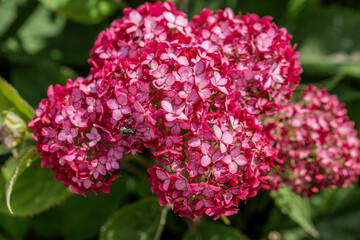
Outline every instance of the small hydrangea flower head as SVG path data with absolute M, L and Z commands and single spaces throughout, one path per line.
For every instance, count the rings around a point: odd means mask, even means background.
M 156 106 L 162 106 L 153 90 L 167 91 L 174 82 L 175 75 L 167 73 L 169 65 L 165 64 L 158 64 L 161 55 L 156 55 L 157 48 L 163 49 L 161 58 L 182 63 L 182 57 L 177 58 L 169 45 L 171 41 L 182 43 L 190 43 L 191 36 L 185 14 L 176 11 L 174 3 L 168 2 L 164 3 L 158 2 L 153 4 L 147 3 L 136 9 L 124 9 L 124 18 L 114 21 L 109 29 L 100 33 L 91 53 L 89 61 L 91 68 L 90 73 L 87 78 L 78 77 L 75 81 L 69 80 L 65 86 L 50 86 L 48 90 L 48 98 L 41 101 L 35 117 L 29 124 L 29 128 L 34 130 L 33 136 L 38 142 L 37 149 L 42 155 L 42 166 L 50 167 L 55 174 L 56 179 L 71 187 L 74 192 L 84 194 L 91 189 L 96 193 L 100 191 L 107 192 L 112 181 L 119 176 L 116 172 L 119 167 L 120 160 L 124 154 L 140 152 L 143 146 L 152 147 L 156 141 L 156 123 L 159 113 Z M 166 115 L 174 119 L 184 117 L 182 105 L 176 107 Z M 185 77 L 186 69 L 179 69 L 180 77 Z M 184 126 L 181 124 L 174 124 L 173 131 L 178 127 Z M 172 141 L 180 141 L 174 137 Z
M 340 103 L 335 95 L 331 95 L 323 89 L 310 85 L 303 90 L 297 103 L 291 104 L 284 109 L 280 111 L 274 116 L 268 117 L 265 121 L 266 129 L 272 139 L 273 143 L 279 152 L 275 167 L 271 169 L 269 184 L 265 188 L 277 189 L 283 184 L 292 187 L 293 191 L 303 196 L 310 196 L 328 187 L 346 187 L 356 180 L 360 170 L 359 142 L 353 122 L 349 120 L 344 104 Z
M 211 51 L 221 51 L 225 57 L 224 61 L 229 62 L 229 73 L 233 81 L 233 88 L 237 90 L 239 95 L 235 100 L 242 104 L 249 112 L 256 115 L 265 114 L 267 115 L 279 109 L 281 105 L 287 103 L 290 99 L 293 91 L 301 80 L 299 76 L 302 71 L 299 61 L 299 53 L 294 50 L 296 45 L 292 46 L 290 43 L 292 36 L 288 34 L 286 28 L 279 28 L 272 22 L 272 18 L 268 16 L 261 18 L 255 14 L 248 14 L 244 15 L 240 12 L 237 16 L 229 7 L 224 10 L 219 10 L 214 14 L 209 9 L 205 9 L 190 22 L 194 32 L 199 42 L 211 47 Z
M 48 90 L 48 98 L 41 101 L 35 117 L 29 124 L 29 128 L 34 130 L 33 137 L 38 141 L 37 150 L 42 156 L 42 166 L 51 168 L 54 173 L 57 180 L 64 182 L 65 186 L 70 186 L 74 192 L 82 194 L 91 189 L 96 193 L 100 191 L 109 192 L 109 187 L 112 181 L 120 175 L 114 173 L 119 167 L 118 160 L 124 151 L 118 148 L 117 138 L 112 136 L 110 132 L 103 128 L 104 122 L 109 121 L 104 114 L 104 105 L 98 100 L 96 100 L 96 91 L 83 91 L 85 79 L 79 77 L 74 81 L 68 80 L 66 86 L 50 86 Z M 118 151 L 116 155 L 111 154 L 115 149 Z

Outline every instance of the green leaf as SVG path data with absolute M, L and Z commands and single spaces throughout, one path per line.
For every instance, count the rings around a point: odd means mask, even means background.
M 327 55 L 321 54 L 311 54 L 303 53 L 300 59 L 301 65 L 306 73 L 309 74 L 309 73 L 319 75 L 344 75 L 356 78 L 360 78 L 360 67 L 359 69 L 360 61 L 356 58 L 352 59 L 351 56 L 347 56 L 347 55 L 343 53 Z
M 0 25 L 0 35 L 4 33 L 9 26 L 16 18 L 17 12 L 16 13 L 17 4 L 18 4 L 24 1 L 22 0 L 17 0 L 12 1 L 8 1 L 4 2 L 0 8 L 0 14 L 1 18 Z
M 50 84 L 54 85 L 58 84 L 65 85 L 67 79 L 75 77 L 75 74 L 68 68 L 60 66 L 53 62 L 50 61 L 46 62 L 38 62 L 34 64 L 26 66 L 17 66 L 12 68 L 11 72 L 12 74 L 11 81 L 16 89 L 18 90 L 21 95 L 25 99 L 33 106 L 37 106 L 42 99 L 47 98 L 47 90 Z
M 0 76 L 0 111 L 13 111 L 16 113 L 26 121 L 30 121 L 33 117 L 35 113 L 34 114 L 34 109 L 23 99 L 21 97 L 15 89 L 8 83 L 3 79 Z M 0 122 L 2 122 L 2 118 L 4 117 L 0 116 Z
M 27 235 L 30 229 L 31 223 L 31 219 L 29 218 L 23 218 L 15 217 L 3 214 L 1 214 L 0 217 L 0 224 L 2 232 L 5 231 L 8 235 L 12 237 L 11 239 L 26 239 L 26 235 Z
M 40 168 L 40 160 L 34 148 L 29 148 L 20 153 L 18 157 L 12 159 L 1 169 L 3 177 L 6 183 L 5 188 L 5 193 L 1 193 L 2 196 L 0 200 L 0 213 L 9 213 L 9 209 L 15 216 L 24 216 L 33 215 L 43 211 L 57 204 L 61 201 L 68 197 L 71 193 L 68 189 L 64 187 L 62 183 L 55 180 L 51 171 L 47 168 Z
M 305 240 L 305 239 L 309 240 L 309 236 L 310 237 L 302 228 L 291 228 L 293 229 L 288 229 L 282 232 L 281 231 L 282 237 L 282 239 L 291 240 Z
M 327 75 L 333 75 L 340 74 L 356 78 L 360 78 L 360 56 L 359 52 L 360 46 L 360 36 L 359 32 L 353 29 L 360 29 L 360 14 L 358 12 L 343 8 L 317 7 L 312 7 L 302 12 L 294 21 L 287 23 L 292 27 L 288 30 L 294 37 L 294 42 L 299 43 L 299 50 L 301 54 L 301 64 L 306 74 Z
M 162 214 L 165 208 L 161 207 L 158 202 L 156 198 L 147 198 L 139 201 L 130 205 L 121 208 L 115 213 L 114 213 L 101 229 L 100 238 L 102 240 L 120 239 L 135 240 L 151 240 L 155 239 L 159 228 L 163 222 L 161 224 Z
M 346 240 L 356 240 L 360 238 L 360 230 L 359 226 L 360 218 L 360 208 L 359 204 L 360 198 L 360 189 L 353 189 L 349 188 L 347 189 L 340 189 L 331 191 L 332 196 L 328 199 L 324 198 L 322 202 L 329 206 L 326 211 L 321 211 L 320 218 L 317 225 L 322 237 L 322 239 L 327 240 L 345 239 Z
M 276 205 L 279 207 L 282 212 L 287 215 L 293 220 L 297 223 L 307 232 L 316 238 L 319 237 L 319 233 L 312 222 L 310 211 L 310 206 L 307 198 L 302 198 L 291 191 L 289 187 L 284 186 L 277 191 L 273 191 L 269 194 L 274 200 Z
M 10 212 L 10 213 L 14 214 L 13 213 L 11 206 L 11 196 L 14 185 L 15 184 L 17 179 L 23 172 L 25 170 L 35 161 L 37 157 L 36 150 L 34 149 L 28 149 L 30 150 L 26 151 L 24 155 L 19 158 L 20 159 L 18 164 L 9 180 L 6 185 L 5 189 L 6 201 L 7 206 Z
M 6 148 L 2 145 L 0 145 L 0 156 L 3 155 L 5 155 L 9 153 L 10 151 L 10 149 Z
M 37 1 L 30 1 L 36 3 L 35 6 L 31 6 L 30 9 L 19 13 L 22 19 L 22 15 L 26 14 L 28 16 L 13 27 L 12 31 L 8 32 L 5 39 L 0 42 L 0 52 L 7 58 L 13 58 L 13 56 L 17 56 L 16 60 L 22 60 L 27 58 L 25 57 L 33 57 L 40 53 L 54 37 L 56 37 L 61 33 L 65 26 L 66 20 L 64 17 L 55 15 L 49 10 L 45 6 L 39 5 Z M 54 50 L 50 55 L 55 55 L 57 54 Z
M 90 239 L 95 239 L 98 235 L 101 227 L 117 209 L 127 201 L 129 194 L 126 190 L 125 186 L 128 179 L 127 175 L 122 175 L 122 177 L 115 180 L 110 188 L 110 193 L 103 193 L 101 192 L 96 195 L 92 192 L 88 192 L 86 197 L 76 194 L 74 194 L 59 205 L 46 212 L 34 217 L 33 222 L 36 234 L 42 238 L 40 239 L 69 239 L 73 240 Z M 61 226 L 59 226 L 58 222 L 62 222 Z M 89 221 L 89 216 L 91 217 L 91 221 Z
M 248 238 L 235 228 L 213 223 L 205 223 L 198 226 L 194 229 L 189 230 L 184 236 L 181 240 L 248 240 Z
M 113 0 L 40 0 L 43 4 L 52 10 L 56 12 L 64 15 L 70 19 L 76 21 L 84 23 L 96 23 L 101 21 L 107 18 L 117 10 L 117 3 Z

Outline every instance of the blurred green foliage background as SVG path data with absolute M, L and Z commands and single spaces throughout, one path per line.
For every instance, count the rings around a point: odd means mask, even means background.
M 74 78 L 79 75 L 86 76 L 89 70 L 87 62 L 88 54 L 99 32 L 109 26 L 112 20 L 120 18 L 124 7 L 138 7 L 144 0 L 0 0 L 0 75 L 15 87 L 23 98 L 36 108 L 42 98 L 46 98 L 46 90 L 51 83 L 64 85 L 67 78 Z M 278 26 L 285 27 L 294 36 L 292 44 L 297 43 L 297 50 L 301 52 L 301 61 L 304 71 L 302 75 L 302 83 L 315 83 L 324 86 L 332 93 L 337 94 L 340 100 L 346 104 L 351 119 L 360 127 L 360 1 L 353 0 L 178 0 L 179 7 L 188 14 L 189 18 L 199 13 L 204 8 L 216 9 L 229 7 L 236 11 L 256 13 L 262 16 L 271 15 Z M 132 221 L 130 216 L 127 220 L 126 211 L 118 212 L 118 217 L 127 221 L 108 220 L 119 207 L 129 204 L 144 197 L 153 197 L 142 160 L 130 160 L 122 166 L 121 174 L 125 176 L 115 181 L 111 189 L 111 194 L 88 195 L 87 197 L 63 193 L 64 201 L 60 203 L 60 199 L 51 200 L 53 207 L 46 211 L 42 208 L 40 215 L 35 212 L 24 212 L 18 216 L 11 216 L 2 202 L 4 197 L 0 195 L 0 239 L 99 239 L 141 239 L 126 237 L 126 233 L 135 236 L 136 226 L 109 235 L 110 225 L 116 230 Z M 195 222 L 180 218 L 170 211 L 161 239 L 212 239 L 253 239 L 288 240 L 313 239 L 310 235 L 285 213 L 283 209 L 278 208 L 268 193 L 259 193 L 257 197 L 242 205 L 239 214 L 230 217 L 231 226 L 224 225 L 221 220 L 214 222 L 209 217 Z M 315 196 L 309 203 L 311 208 L 311 218 L 320 234 L 320 239 L 333 240 L 353 240 L 360 239 L 360 189 L 358 184 L 352 189 L 329 190 Z M 43 179 L 49 179 L 49 186 L 38 185 L 39 191 L 49 188 L 56 189 L 49 169 L 45 173 L 38 167 L 35 171 L 40 171 L 37 176 Z M 278 198 L 276 203 L 280 205 L 284 202 L 293 200 Z M 293 213 L 302 215 L 301 209 L 291 209 Z M 143 221 L 151 220 L 151 212 L 144 217 Z M 0 160 L 2 166 L 7 156 L 1 155 Z M 155 218 L 159 212 L 157 209 L 153 209 Z M 23 185 L 22 192 L 30 186 Z M 3 188 L 3 180 L 1 175 L 0 182 Z M 195 225 L 198 231 L 192 231 Z M 37 184 L 32 180 L 31 185 Z

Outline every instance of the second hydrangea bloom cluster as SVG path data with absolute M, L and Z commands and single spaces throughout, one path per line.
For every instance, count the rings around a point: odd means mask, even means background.
M 206 214 L 215 218 L 236 213 L 240 201 L 255 196 L 262 182 L 267 182 L 267 174 L 281 146 L 277 143 L 273 146 L 260 121 L 285 106 L 300 79 L 299 55 L 290 44 L 291 36 L 282 28 L 278 29 L 269 17 L 261 18 L 254 14 L 236 15 L 229 9 L 217 11 L 215 15 L 205 9 L 189 23 L 184 13 L 176 11 L 174 3 L 169 2 L 147 3 L 136 9 L 125 9 L 123 18 L 113 22 L 110 28 L 100 33 L 91 53 L 89 74 L 86 78 L 78 77 L 75 81 L 69 80 L 65 86 L 49 87 L 48 98 L 43 100 L 36 112 L 36 116 L 28 126 L 34 130 L 34 136 L 38 143 L 38 150 L 43 156 L 42 166 L 49 166 L 56 174 L 56 178 L 72 188 L 74 192 L 84 194 L 89 190 L 107 192 L 112 181 L 119 176 L 116 171 L 124 154 L 140 152 L 144 147 L 151 149 L 157 164 L 148 168 L 153 192 L 159 195 L 160 205 L 171 204 L 174 211 L 192 218 Z
M 354 127 L 354 122 L 350 121 L 345 108 L 338 100 L 336 96 L 328 94 L 325 90 L 312 86 L 308 86 L 303 90 L 299 99 L 295 104 L 291 104 L 286 107 L 275 115 L 267 118 L 265 122 L 267 131 L 272 139 L 274 144 L 279 151 L 277 165 L 271 171 L 268 185 L 264 188 L 277 189 L 283 184 L 291 186 L 293 190 L 303 196 L 312 196 L 313 194 L 330 186 L 334 188 L 339 187 L 346 187 L 356 180 L 360 171 L 359 149 L 360 145 L 357 136 L 357 132 Z

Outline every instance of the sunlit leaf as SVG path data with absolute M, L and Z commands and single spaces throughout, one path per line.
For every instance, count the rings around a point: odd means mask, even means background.
M 15 88 L 14 88 L 8 83 L 3 79 L 0 76 L 0 111 L 8 111 L 8 110 L 12 111 L 16 113 L 26 121 L 30 121 L 33 118 L 34 114 L 34 109 L 20 96 Z M 0 114 L 0 122 L 2 122 L 3 118 L 2 114 Z
M 40 160 L 34 148 L 30 148 L 20 153 L 16 158 L 12 158 L 2 169 L 3 180 L 6 182 L 5 188 L 5 192 L 0 200 L 0 213 L 9 213 L 9 209 L 15 216 L 22 216 L 33 215 L 43 211 L 59 203 L 71 194 L 71 193 L 62 183 L 55 180 L 52 173 L 49 169 L 40 167 Z
M 319 237 L 319 233 L 312 222 L 310 211 L 310 206 L 307 198 L 302 198 L 291 191 L 289 187 L 284 186 L 277 191 L 272 191 L 270 194 L 274 200 L 276 204 L 284 214 L 286 214 L 293 220 L 300 225 L 303 229 L 314 237 Z

